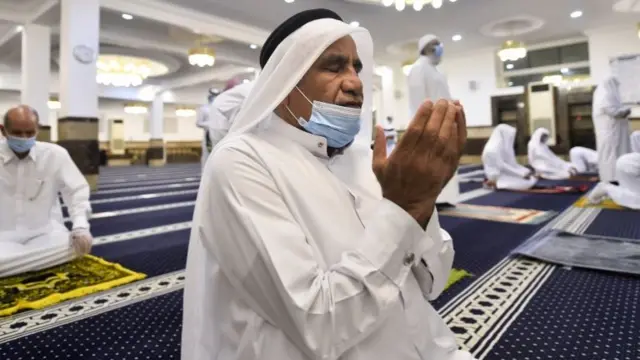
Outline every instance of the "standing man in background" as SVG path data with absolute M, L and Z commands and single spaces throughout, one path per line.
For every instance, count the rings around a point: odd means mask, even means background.
M 241 83 L 237 82 L 223 92 L 217 97 L 210 106 L 209 113 L 208 132 L 212 150 L 225 136 L 226 136 L 232 124 L 233 119 L 238 112 L 244 100 L 248 95 L 254 83 L 252 82 Z
M 628 118 L 631 112 L 630 107 L 623 105 L 620 94 L 619 89 L 620 82 L 617 76 L 613 75 L 607 78 L 599 85 L 596 88 L 593 99 L 593 112 L 592 116 L 596 139 L 596 148 L 598 155 L 598 166 L 600 182 L 610 182 L 616 180 L 616 162 L 619 157 L 630 152 L 631 152 L 630 137 L 630 126 Z
M 397 131 L 393 124 L 393 119 L 390 115 L 381 124 L 383 128 L 386 140 L 387 156 L 389 156 L 395 147 L 397 140 L 398 134 L 397 136 Z
M 209 137 L 207 125 L 209 121 L 209 109 L 212 103 L 216 96 L 216 92 L 210 89 L 207 98 L 207 103 L 201 106 L 198 111 L 196 122 L 196 126 L 202 129 L 204 133 L 203 136 L 201 146 L 202 151 L 201 160 L 201 165 L 203 168 L 205 164 L 211 150 L 211 142 Z
M 441 62 L 444 50 L 443 45 L 436 35 L 429 34 L 422 37 L 418 43 L 418 52 L 420 56 L 412 66 L 407 79 L 409 94 L 409 113 L 414 115 L 425 100 L 430 100 L 436 102 L 441 99 L 452 100 L 448 84 L 445 75 L 436 68 Z M 458 180 L 455 172 L 453 177 L 447 182 L 440 195 L 437 200 L 437 204 L 456 204 L 459 194 L 459 189 Z

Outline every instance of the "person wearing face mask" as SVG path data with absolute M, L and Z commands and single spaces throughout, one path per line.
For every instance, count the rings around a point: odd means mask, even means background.
M 423 103 L 392 153 L 387 157 L 384 130 L 377 127 L 373 153 L 369 147 L 372 133 L 373 42 L 366 28 L 350 26 L 331 10 L 315 9 L 296 14 L 277 28 L 267 39 L 260 54 L 261 72 L 234 119 L 229 132 L 215 148 L 204 169 L 196 203 L 188 252 L 183 313 L 182 359 L 194 360 L 274 359 L 283 360 L 339 359 L 346 360 L 384 359 L 405 360 L 431 359 L 446 360 L 472 360 L 470 353 L 458 350 L 455 336 L 429 302 L 443 292 L 453 260 L 453 246 L 450 235 L 440 227 L 435 202 L 444 182 L 455 172 L 466 137 L 465 117 L 461 104 L 447 101 Z
M 438 70 L 437 66 L 441 63 L 444 51 L 443 43 L 435 35 L 429 34 L 424 36 L 419 40 L 417 49 L 419 57 L 412 66 L 407 78 L 408 89 L 409 109 L 409 114 L 415 114 L 417 110 L 426 99 L 435 102 L 441 99 L 450 100 L 452 99 L 446 77 L 443 73 Z M 457 176 L 455 173 L 452 178 L 447 182 L 438 199 L 438 204 L 445 204 L 450 205 L 456 203 L 459 196 L 459 186 Z
M 631 112 L 630 107 L 622 104 L 619 88 L 620 83 L 616 75 L 614 74 L 604 80 L 601 84 L 597 86 L 593 96 L 593 120 L 596 139 L 596 148 L 598 155 L 598 169 L 600 180 L 604 182 L 616 181 L 616 160 L 621 156 L 627 153 L 631 152 L 630 137 L 630 126 L 628 118 Z
M 89 252 L 93 241 L 88 221 L 91 211 L 89 200 L 90 190 L 89 185 L 65 149 L 56 144 L 36 141 L 38 122 L 37 113 L 28 106 L 22 105 L 10 109 L 5 115 L 0 129 L 6 140 L 0 141 L 0 259 L 0 277 L 5 277 L 55 266 L 72 260 Z M 69 210 L 69 216 L 73 224 L 70 232 L 61 221 L 58 196 L 60 192 Z

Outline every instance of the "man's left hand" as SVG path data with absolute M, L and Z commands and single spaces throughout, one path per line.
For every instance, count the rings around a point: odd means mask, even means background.
M 75 252 L 79 256 L 87 255 L 90 251 L 92 246 L 93 238 L 91 234 L 88 229 L 82 228 L 76 228 L 71 231 L 70 238 L 70 242 Z

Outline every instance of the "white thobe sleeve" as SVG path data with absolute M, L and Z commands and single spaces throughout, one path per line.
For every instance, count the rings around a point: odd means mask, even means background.
M 209 117 L 209 106 L 211 105 L 203 105 L 198 109 L 196 117 L 196 126 L 200 128 L 205 129 L 208 127 Z
M 61 165 L 57 171 L 59 181 L 61 185 L 61 192 L 65 204 L 67 204 L 68 212 L 74 228 L 80 228 L 89 229 L 89 224 L 88 220 L 91 213 L 90 196 L 90 188 L 86 180 L 66 150 L 63 150 L 60 154 L 60 163 Z
M 444 290 L 448 281 L 454 258 L 454 249 L 452 239 L 448 232 L 441 228 L 439 222 L 439 218 L 436 210 L 434 210 L 423 237 L 418 247 L 421 261 L 412 268 L 413 273 L 419 284 L 424 297 L 428 300 L 435 300 Z
M 259 160 L 238 150 L 221 148 L 214 155 L 207 166 L 199 196 L 204 196 L 202 214 L 215 213 L 195 228 L 203 245 L 218 261 L 223 272 L 248 304 L 267 321 L 285 333 L 290 340 L 311 359 L 336 359 L 374 331 L 385 321 L 388 315 L 402 304 L 401 290 L 419 254 L 415 254 L 412 262 L 407 257 L 424 237 L 424 230 L 408 213 L 387 199 L 380 200 L 374 215 L 366 222 L 362 239 L 348 239 L 349 242 L 364 244 L 356 250 L 345 251 L 337 263 L 325 265 L 303 229 L 310 225 L 299 222 L 298 217 L 291 212 L 292 207 L 283 200 L 283 194 Z M 331 213 L 328 208 L 325 226 L 331 226 Z M 302 191 L 313 191 L 313 184 L 309 188 Z
M 500 168 L 502 173 L 503 173 L 524 178 L 531 173 L 530 169 L 519 164 L 515 159 L 509 160 L 502 158 L 499 163 Z

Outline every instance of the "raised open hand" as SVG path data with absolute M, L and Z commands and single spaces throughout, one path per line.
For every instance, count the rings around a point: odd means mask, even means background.
M 441 100 L 434 105 L 430 100 L 421 105 L 414 118 L 392 153 L 387 158 L 385 137 L 382 128 L 376 128 L 373 155 L 373 170 L 382 188 L 383 196 L 403 208 L 421 224 L 425 224 L 431 216 L 436 200 L 442 188 L 455 172 L 466 141 L 466 118 L 462 106 L 457 102 Z

